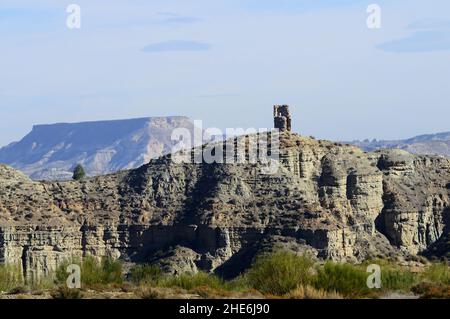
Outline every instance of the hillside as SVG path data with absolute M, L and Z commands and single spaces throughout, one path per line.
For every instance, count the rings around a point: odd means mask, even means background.
M 348 143 L 351 144 L 356 145 L 367 151 L 372 151 L 382 149 L 402 149 L 414 154 L 429 155 L 438 155 L 450 157 L 450 132 L 443 132 L 443 133 L 420 135 L 412 138 L 401 140 L 381 140 L 379 141 L 375 140 L 353 141 Z
M 172 130 L 179 127 L 188 129 L 193 132 L 194 126 L 191 120 L 185 117 L 151 117 L 135 119 L 74 123 L 66 123 L 34 126 L 31 132 L 21 140 L 0 149 L 0 163 L 4 163 L 20 170 L 35 180 L 46 180 L 71 179 L 74 166 L 79 163 L 83 165 L 88 175 L 92 176 L 105 174 L 124 169 L 136 168 L 148 162 L 153 158 L 169 153 L 172 147 L 171 136 Z
M 354 146 L 315 140 L 284 132 L 281 136 L 280 147 L 282 167 L 275 174 L 269 175 L 263 173 L 261 164 L 190 163 L 176 164 L 167 155 L 137 169 L 87 179 L 80 182 L 35 182 L 10 167 L 0 166 L 0 259 L 8 263 L 20 263 L 27 276 L 36 277 L 56 267 L 58 262 L 70 256 L 109 256 L 133 263 L 157 262 L 169 273 L 201 270 L 218 272 L 231 277 L 246 268 L 257 253 L 280 245 L 294 251 L 307 251 L 319 258 L 356 262 L 367 258 L 390 257 L 404 260 L 419 254 L 441 256 L 448 253 L 445 243 L 448 235 L 450 198 L 450 161 L 444 158 L 412 155 L 398 149 L 366 153 Z

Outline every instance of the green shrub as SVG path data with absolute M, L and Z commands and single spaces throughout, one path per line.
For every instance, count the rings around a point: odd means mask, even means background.
M 382 275 L 381 277 L 383 290 L 404 291 L 410 291 L 413 286 L 420 280 L 417 275 L 407 270 L 390 268 L 385 270 L 382 269 Z
M 0 291 L 6 292 L 12 290 L 12 289 L 23 285 L 24 284 L 22 275 L 20 267 L 17 265 L 7 265 L 1 264 L 0 267 Z
M 408 267 L 401 266 L 394 262 L 386 260 L 380 259 L 376 259 L 374 260 L 367 260 L 362 266 L 365 270 L 368 265 L 373 264 L 379 265 L 381 269 L 381 273 L 382 289 L 385 291 L 394 291 L 409 292 L 413 286 L 415 286 L 422 279 L 419 273 L 412 272 Z
M 28 283 L 28 288 L 33 291 L 46 290 L 53 289 L 57 283 L 55 272 L 51 272 L 43 276 L 38 279 Z
M 54 272 L 54 276 L 56 283 L 65 284 L 69 274 L 67 271 L 67 267 L 71 264 L 81 265 L 81 261 L 79 259 L 71 258 L 73 259 L 68 259 L 58 264 L 58 266 Z
M 163 276 L 162 270 L 158 267 L 159 266 L 146 264 L 144 265 L 138 265 L 132 268 L 130 272 L 130 279 L 133 283 L 137 284 L 144 283 L 157 283 Z
M 227 291 L 244 292 L 255 289 L 249 285 L 248 278 L 244 275 L 233 279 L 233 280 L 226 281 L 224 282 L 224 286 L 223 288 Z
M 307 256 L 300 256 L 290 252 L 281 251 L 266 255 L 258 257 L 246 275 L 248 283 L 252 288 L 256 289 L 265 294 L 279 295 L 283 295 L 294 289 L 298 286 L 308 284 L 312 278 L 311 271 L 314 264 L 313 260 Z
M 370 295 L 372 290 L 367 287 L 367 278 L 369 274 L 361 268 L 350 264 L 342 264 L 331 262 L 327 262 L 322 268 L 318 268 L 316 277 L 314 283 L 315 289 L 322 289 L 331 292 L 336 292 L 348 298 L 356 298 Z
M 136 294 L 142 299 L 165 299 L 166 297 L 166 295 L 164 293 L 157 290 L 153 288 L 145 287 L 141 287 L 137 290 Z
M 8 294 L 11 295 L 25 294 L 29 292 L 29 289 L 25 286 L 18 286 L 13 288 L 8 291 Z
M 53 299 L 80 299 L 82 298 L 82 294 L 80 290 L 78 289 L 71 289 L 64 285 L 63 285 L 54 289 L 50 294 L 51 295 Z
M 166 277 L 160 281 L 160 285 L 164 287 L 179 287 L 187 290 L 191 290 L 198 287 L 202 286 L 206 286 L 212 288 L 219 289 L 224 286 L 224 282 L 218 277 L 214 275 L 201 272 L 194 274 L 182 274 L 178 276 L 174 277 Z
M 78 164 L 75 168 L 73 174 L 73 175 L 72 179 L 78 181 L 83 179 L 86 175 L 86 174 L 82 165 L 80 164 Z
M 284 298 L 293 299 L 342 299 L 342 296 L 335 292 L 330 292 L 322 290 L 319 289 L 319 290 L 311 286 L 298 286 L 297 288 L 289 292 L 287 295 L 283 296 Z
M 421 300 L 422 299 L 450 299 L 450 285 L 446 284 L 438 283 L 423 282 L 418 285 L 412 288 L 412 293 L 413 291 L 416 295 L 420 295 Z
M 122 265 L 120 261 L 114 260 L 110 258 L 103 258 L 100 264 L 99 265 L 101 270 L 102 276 L 102 283 L 107 284 L 112 283 L 117 284 L 121 284 L 123 281 Z
M 56 271 L 56 278 L 59 283 L 65 283 L 69 275 L 66 271 L 68 264 L 76 264 L 80 265 L 81 275 L 81 283 L 88 286 L 108 284 L 120 284 L 123 282 L 122 269 L 122 264 L 118 261 L 113 260 L 110 258 L 102 258 L 101 260 L 87 255 L 81 262 L 75 260 L 63 262 Z
M 123 280 L 122 275 L 122 266 L 119 261 L 115 261 L 110 258 L 102 258 L 100 261 L 94 257 L 88 256 L 83 259 L 81 266 L 81 280 L 82 284 L 88 285 L 105 284 L 121 284 Z
M 442 262 L 440 263 L 434 263 L 429 267 L 427 269 L 424 274 L 425 279 L 436 283 L 440 283 L 448 285 L 450 285 L 450 268 L 448 263 Z

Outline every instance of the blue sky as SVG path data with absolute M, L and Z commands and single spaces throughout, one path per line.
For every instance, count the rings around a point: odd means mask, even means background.
M 76 0 L 67 1 L 55 0 L 2 0 L 0 4 L 0 146 L 19 139 L 29 131 L 33 124 L 151 116 L 184 115 L 203 120 L 205 126 L 228 127 L 272 127 L 272 104 L 292 104 L 294 129 L 301 134 L 336 140 L 371 138 L 391 139 L 449 130 L 450 104 L 450 2 L 446 0 L 399 0 L 381 1 L 331 0 L 327 1 L 307 0 L 134 0 L 122 1 Z M 66 7 L 72 3 L 80 4 L 82 11 L 82 29 L 69 31 L 66 26 Z M 375 30 L 366 28 L 366 8 L 373 2 L 382 7 L 382 28 Z

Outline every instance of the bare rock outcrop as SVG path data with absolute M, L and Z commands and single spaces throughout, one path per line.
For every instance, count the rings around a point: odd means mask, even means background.
M 140 168 L 87 179 L 80 182 L 34 182 L 22 174 L 6 166 L 0 166 L 0 261 L 20 264 L 28 277 L 35 277 L 52 270 L 62 260 L 71 256 L 109 256 L 131 262 L 157 262 L 170 273 L 201 270 L 222 272 L 226 275 L 235 275 L 247 267 L 257 253 L 280 245 L 296 251 L 307 251 L 319 258 L 358 262 L 371 257 L 390 257 L 405 258 L 419 254 L 445 255 L 443 239 L 448 237 L 450 197 L 450 161 L 439 157 L 417 156 L 400 151 L 381 151 L 366 153 L 356 147 L 307 138 L 283 131 L 280 141 L 280 169 L 274 174 L 264 174 L 259 164 L 191 163 L 177 164 L 168 156 L 153 160 Z

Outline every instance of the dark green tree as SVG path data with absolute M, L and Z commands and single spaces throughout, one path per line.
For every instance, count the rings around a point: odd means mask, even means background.
M 78 164 L 75 168 L 73 174 L 73 180 L 82 180 L 86 175 L 83 166 L 80 164 Z

